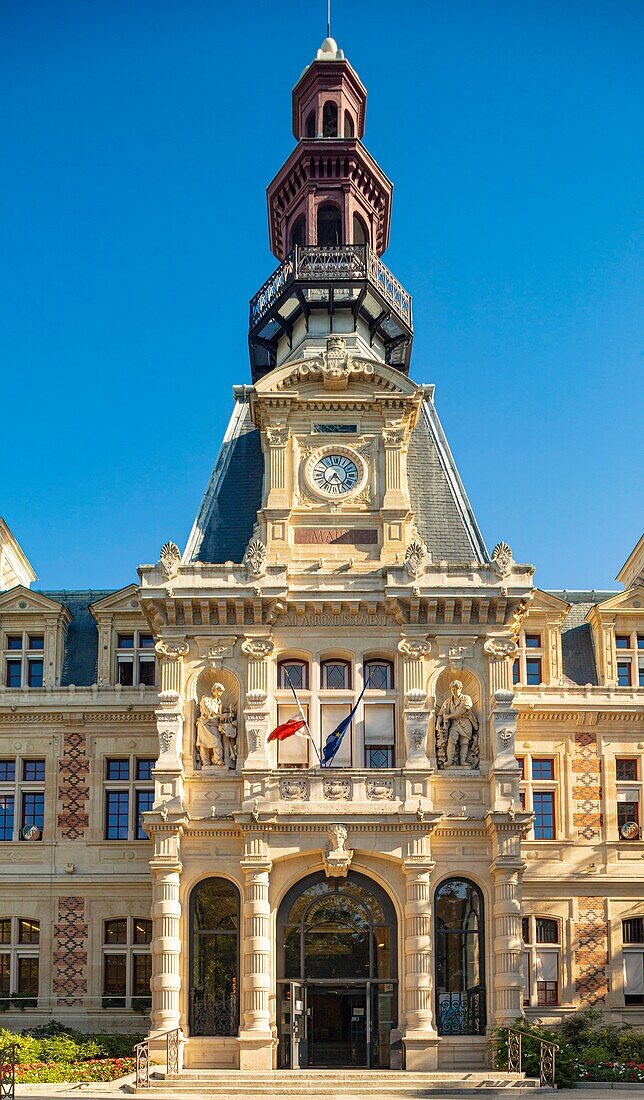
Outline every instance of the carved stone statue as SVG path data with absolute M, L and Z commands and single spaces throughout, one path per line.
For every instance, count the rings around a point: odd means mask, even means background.
M 353 850 L 345 848 L 348 834 L 346 827 L 338 822 L 329 826 L 327 833 L 331 845 L 323 855 L 326 873 L 327 877 L 346 877 L 353 857 Z
M 455 766 L 477 768 L 479 763 L 479 743 L 478 732 L 479 724 L 473 709 L 473 700 L 464 693 L 461 681 L 455 680 L 450 683 L 450 694 L 442 704 L 436 723 L 437 745 L 437 764 L 441 768 Z
M 202 765 L 235 768 L 237 757 L 237 727 L 236 712 L 234 708 L 223 709 L 222 697 L 226 689 L 222 683 L 215 683 L 209 695 L 202 696 L 199 705 L 199 715 L 197 719 L 197 734 L 196 743 Z

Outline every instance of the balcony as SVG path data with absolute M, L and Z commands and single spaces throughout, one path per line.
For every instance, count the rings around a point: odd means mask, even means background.
M 354 325 L 361 319 L 371 345 L 377 340 L 383 346 L 386 363 L 408 373 L 413 331 L 411 297 L 375 253 L 366 245 L 331 246 L 296 246 L 250 301 L 249 342 L 253 380 L 277 366 L 277 346 L 285 336 L 291 349 L 293 345 L 293 333 L 296 324 L 303 316 L 307 333 L 312 312 L 326 312 L 330 318 L 330 331 L 334 331 L 332 318 L 343 311 L 352 313 Z

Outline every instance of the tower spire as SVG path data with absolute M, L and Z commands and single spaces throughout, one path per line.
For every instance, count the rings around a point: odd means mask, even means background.
M 327 0 L 327 38 L 331 38 L 331 0 Z

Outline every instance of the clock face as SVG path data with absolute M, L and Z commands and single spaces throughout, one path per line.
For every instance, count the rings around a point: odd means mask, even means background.
M 353 490 L 358 483 L 359 475 L 357 466 L 350 458 L 340 454 L 328 454 L 321 458 L 315 465 L 312 472 L 312 480 L 318 491 L 331 495 L 343 495 Z

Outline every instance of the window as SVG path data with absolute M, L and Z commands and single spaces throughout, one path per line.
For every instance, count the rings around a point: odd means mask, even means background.
M 634 634 L 619 634 L 615 636 L 617 686 L 629 688 L 635 686 L 644 687 L 644 642 L 644 635 L 632 633 Z
M 277 761 L 278 767 L 297 768 L 307 768 L 309 764 L 309 738 L 303 730 L 304 736 L 296 734 L 282 741 L 277 741 Z M 282 724 L 293 718 L 300 718 L 299 710 L 295 704 L 280 703 L 277 707 L 277 726 Z M 307 704 L 302 704 L 302 710 L 308 722 L 309 709 Z
M 5 687 L 10 688 L 19 688 L 23 687 L 40 688 L 44 687 L 44 660 L 42 655 L 44 648 L 44 634 L 25 633 L 5 635 Z
M 437 1030 L 442 1035 L 485 1034 L 485 982 L 484 965 L 485 951 L 483 897 L 478 887 L 467 879 L 453 878 L 442 883 L 436 891 L 434 905 L 435 925 Z
M 331 101 L 327 101 L 323 107 L 323 138 L 332 138 L 338 136 L 338 109 L 337 104 Z
M 369 768 L 393 768 L 395 764 L 395 711 L 394 704 L 388 703 L 369 703 L 364 705 L 364 730 L 365 766 Z
M 617 635 L 615 639 L 615 644 L 617 649 L 630 649 L 630 635 Z
M 307 116 L 305 124 L 305 134 L 307 138 L 316 138 L 316 114 L 315 110 L 311 110 Z
M 327 737 L 335 730 L 342 720 L 348 716 L 351 710 L 352 702 L 335 704 L 323 703 L 320 707 L 320 719 L 321 749 L 325 746 Z M 352 767 L 352 724 L 346 730 L 343 736 L 339 747 L 332 761 L 331 767 Z
M 17 758 L 0 760 L 0 841 L 19 841 L 32 842 L 42 840 L 44 832 L 45 764 L 44 759 Z
M 298 690 L 307 690 L 309 681 L 308 670 L 308 664 L 300 660 L 283 660 L 278 663 L 278 687 L 282 689 L 289 689 L 292 687 Z
M 550 791 L 535 791 L 533 794 L 533 807 L 535 815 L 534 826 L 534 833 L 535 839 L 555 839 L 555 819 L 554 792 Z
M 349 111 L 345 109 L 344 116 L 344 137 L 348 139 L 353 139 L 355 136 L 355 126 L 353 117 Z
M 334 205 L 326 203 L 318 207 L 317 216 L 317 241 L 318 245 L 328 247 L 335 247 L 342 244 L 342 215 L 340 209 Z
M 641 835 L 641 819 L 640 815 L 641 785 L 639 778 L 640 772 L 638 758 L 615 758 L 616 780 L 617 824 L 618 839 L 622 841 L 639 840 Z
M 555 757 L 534 757 L 527 754 L 518 760 L 521 769 L 520 788 L 520 804 L 522 809 L 535 812 L 532 837 L 536 840 L 556 840 L 556 808 L 558 784 L 558 775 Z
M 152 921 L 146 918 L 128 917 L 104 921 L 103 954 L 103 1007 L 122 1008 L 132 1007 L 133 1000 L 150 1001 L 151 959 L 149 948 L 152 937 Z
M 550 758 L 544 759 L 540 759 L 532 758 L 532 780 L 554 780 L 554 760 Z
M 106 840 L 147 840 L 142 824 L 142 814 L 152 809 L 154 801 L 154 790 L 152 769 L 156 761 L 145 758 L 127 757 L 107 758 L 105 764 L 105 822 L 104 835 Z
M 239 981 L 239 892 L 233 884 L 221 878 L 212 878 L 201 882 L 193 889 L 190 900 L 191 933 L 190 969 L 189 973 L 191 1034 L 198 1035 L 236 1036 L 239 1019 L 238 989 Z
M 620 687 L 631 687 L 631 661 L 617 661 L 617 685 Z
M 522 934 L 524 945 L 522 962 L 524 982 L 524 1004 L 534 1007 L 558 1005 L 559 1001 L 559 980 L 561 947 L 560 932 L 560 922 L 556 919 L 529 916 L 522 919 Z
M 321 687 L 325 689 L 350 690 L 351 686 L 351 666 L 349 662 L 344 660 L 326 660 L 321 663 Z
M 369 234 L 365 223 L 359 215 L 354 214 L 352 219 L 353 233 L 353 245 L 369 245 Z
M 305 244 L 306 224 L 305 214 L 300 214 L 295 220 L 292 225 L 290 238 L 291 240 L 291 248 L 304 245 Z
M 365 662 L 364 667 L 364 680 L 367 690 L 376 690 L 383 691 L 392 690 L 394 686 L 393 667 L 393 663 L 386 660 L 370 660 Z
M 512 676 L 513 684 L 518 684 L 520 681 L 520 662 L 519 658 L 516 658 L 513 663 L 513 669 Z
M 544 669 L 545 653 L 542 635 L 537 633 L 525 633 L 519 637 L 519 652 L 513 664 L 513 683 L 528 686 L 540 686 L 544 681 Z
M 624 1000 L 626 1005 L 644 1005 L 644 917 L 625 919 L 622 923 L 622 935 L 624 947 L 623 956 L 624 980 Z
M 542 663 L 541 658 L 526 658 L 526 684 L 530 686 L 538 686 L 542 681 Z
M 144 631 L 133 631 L 117 634 L 116 655 L 116 683 L 124 687 L 139 686 L 154 686 L 156 679 L 156 664 L 154 652 L 154 636 Z
M 22 1007 L 35 1007 L 38 995 L 39 951 L 39 922 L 31 918 L 11 917 L 0 919 L 0 1002 L 9 998 Z

